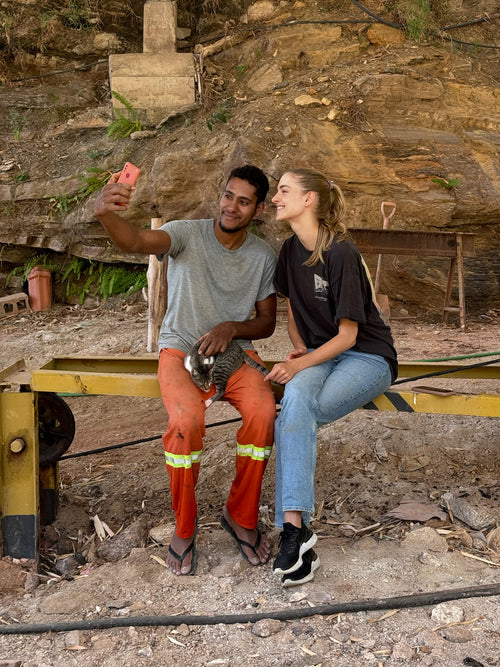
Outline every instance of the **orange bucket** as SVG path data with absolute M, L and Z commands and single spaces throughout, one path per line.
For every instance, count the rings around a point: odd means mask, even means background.
M 52 302 L 52 292 L 51 271 L 35 266 L 30 272 L 28 276 L 29 286 L 29 292 L 30 304 L 32 311 L 42 311 L 50 309 Z

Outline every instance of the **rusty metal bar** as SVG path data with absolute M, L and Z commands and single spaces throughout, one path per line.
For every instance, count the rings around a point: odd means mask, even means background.
M 362 253 L 410 255 L 419 255 L 445 257 L 457 257 L 457 248 L 459 241 L 462 246 L 462 253 L 464 257 L 475 256 L 474 245 L 475 234 L 469 233 L 441 232 L 371 229 L 349 228 L 349 234 Z

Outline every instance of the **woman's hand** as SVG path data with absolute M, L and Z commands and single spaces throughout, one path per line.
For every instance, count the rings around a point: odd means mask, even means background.
M 307 348 L 303 350 L 294 350 L 288 354 L 286 359 L 284 362 L 280 362 L 274 365 L 272 369 L 265 378 L 266 381 L 271 381 L 283 385 L 290 381 L 301 369 L 299 362 L 299 358 L 303 356 L 307 353 Z
M 297 347 L 288 353 L 286 357 L 286 361 L 289 361 L 303 356 L 308 353 L 307 352 L 307 348 L 305 347 Z

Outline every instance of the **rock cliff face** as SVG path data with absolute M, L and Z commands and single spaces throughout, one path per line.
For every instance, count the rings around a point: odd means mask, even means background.
M 382 24 L 351 3 L 256 2 L 242 15 L 241 3 L 232 3 L 226 14 L 200 16 L 189 42 L 179 42 L 178 49 L 202 53 L 203 87 L 199 106 L 130 138 L 114 140 L 106 135 L 112 119 L 107 62 L 108 53 L 141 51 L 140 3 L 118 21 L 111 20 L 123 3 L 103 2 L 87 18 L 89 25 L 78 30 L 68 27 L 54 5 L 53 22 L 59 21 L 59 35 L 38 51 L 35 36 L 37 10 L 29 1 L 2 3 L 3 12 L 16 7 L 25 14 L 24 33 L 12 20 L 2 47 L 6 56 L 0 89 L 0 138 L 0 240 L 3 263 L 21 262 L 30 253 L 41 249 L 107 261 L 147 262 L 147 258 L 124 256 L 109 243 L 99 223 L 92 218 L 92 195 L 65 206 L 83 187 L 90 168 L 115 171 L 128 159 L 143 169 L 128 217 L 140 226 L 149 226 L 152 217 L 177 218 L 216 214 L 219 189 L 230 168 L 242 162 L 256 163 L 268 173 L 273 187 L 286 167 L 304 165 L 316 167 L 338 182 L 347 197 L 350 227 L 381 228 L 381 202 L 389 200 L 398 204 L 390 225 L 395 229 L 475 233 L 475 257 L 465 259 L 467 308 L 473 313 L 499 306 L 500 294 L 500 199 L 499 24 L 493 1 L 454 3 L 453 24 L 490 13 L 491 20 L 444 32 L 440 40 L 415 43 L 402 31 Z M 450 261 L 442 258 L 400 256 L 385 260 L 380 290 L 408 309 L 423 307 L 440 311 Z M 258 229 L 276 249 L 288 232 L 276 226 L 270 204 Z M 179 2 L 179 24 L 190 16 Z M 449 42 L 449 36 L 476 46 Z M 219 32 L 202 35 L 202 27 Z M 373 268 L 377 256 L 367 258 Z M 370 10 L 383 12 L 379 3 Z

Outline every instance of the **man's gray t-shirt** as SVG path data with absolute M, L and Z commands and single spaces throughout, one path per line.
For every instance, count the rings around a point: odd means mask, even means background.
M 197 339 L 215 326 L 226 321 L 246 321 L 252 317 L 255 303 L 263 300 L 275 292 L 273 280 L 276 263 L 275 253 L 266 242 L 249 232 L 244 242 L 237 250 L 229 250 L 222 245 L 215 236 L 213 219 L 198 220 L 176 220 L 168 222 L 160 228 L 168 233 L 171 239 L 167 277 L 168 281 L 168 307 L 159 334 L 159 349 L 168 347 L 186 352 Z M 253 349 L 252 341 L 237 339 L 244 349 Z

